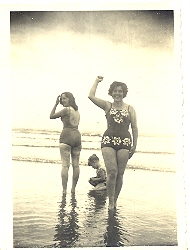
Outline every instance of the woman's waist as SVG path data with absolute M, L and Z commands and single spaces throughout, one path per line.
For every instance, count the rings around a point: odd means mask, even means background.
M 125 132 L 129 131 L 129 126 L 124 125 L 126 126 L 120 125 L 115 126 L 111 125 L 108 125 L 107 128 L 107 130 L 117 132 L 124 131 Z
M 106 131 L 105 130 L 104 134 L 115 135 L 119 135 L 117 136 L 122 135 L 124 136 L 130 134 L 129 130 L 127 129 L 129 128 L 124 128 L 118 129 L 110 127 L 108 127 Z
M 71 127 L 65 127 L 62 129 L 61 136 L 64 134 L 64 135 L 72 133 L 77 134 L 75 133 L 79 134 L 78 133 L 80 134 L 79 130 L 78 129 L 78 128 L 73 127 L 75 128 Z
M 62 130 L 62 131 L 65 130 L 78 130 L 78 126 L 66 125 L 65 124 Z

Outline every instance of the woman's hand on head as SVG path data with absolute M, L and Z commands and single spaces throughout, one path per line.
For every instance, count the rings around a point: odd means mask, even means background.
M 97 82 L 101 82 L 103 79 L 103 77 L 101 76 L 97 76 L 96 79 Z
M 60 102 L 60 95 L 59 95 L 56 100 L 56 104 L 57 106 Z

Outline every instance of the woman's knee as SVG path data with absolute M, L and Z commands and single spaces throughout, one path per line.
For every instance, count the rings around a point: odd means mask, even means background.
M 119 173 L 118 171 L 117 178 L 118 179 L 122 180 L 123 178 L 124 173 Z
M 113 170 L 109 170 L 107 173 L 108 178 L 112 180 L 116 179 L 117 175 L 117 170 L 115 169 L 111 169 Z
M 73 170 L 74 171 L 79 171 L 79 164 L 72 164 Z
M 69 169 L 69 165 L 63 164 L 62 163 L 61 175 L 69 174 L 68 173 Z

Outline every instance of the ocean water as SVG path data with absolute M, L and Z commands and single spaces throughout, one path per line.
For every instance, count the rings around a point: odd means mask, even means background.
M 23 129 L 14 129 L 12 135 L 12 159 L 15 161 L 40 162 L 47 163 L 61 163 L 60 159 L 59 150 L 59 139 L 60 131 L 37 130 Z M 162 171 L 176 172 L 175 149 L 175 138 L 171 137 L 154 137 L 142 136 L 138 138 L 138 146 L 135 154 L 130 160 L 128 164 L 128 168 L 149 170 Z M 92 152 L 97 153 L 99 157 L 101 162 L 103 163 L 103 159 L 101 154 L 100 147 L 101 135 L 97 133 L 92 134 L 86 133 L 82 133 L 82 148 L 80 160 L 80 165 L 87 165 L 87 158 Z
M 125 246 L 177 246 L 176 189 L 175 143 L 174 138 L 166 137 L 149 137 L 143 136 L 139 137 L 137 152 L 129 161 L 124 176 L 124 183 L 119 197 L 116 211 L 112 215 L 108 211 L 108 198 L 106 192 L 94 192 L 88 182 L 89 178 L 95 175 L 94 170 L 87 165 L 87 158 L 95 152 L 103 163 L 100 148 L 101 134 L 82 133 L 82 148 L 80 160 L 80 176 L 75 194 L 70 194 L 72 170 L 71 166 L 69 172 L 68 192 L 66 196 L 62 196 L 61 175 L 61 164 L 58 145 L 59 131 L 32 130 L 14 129 L 12 135 L 13 183 L 13 232 L 14 248 L 36 248 L 86 247 Z

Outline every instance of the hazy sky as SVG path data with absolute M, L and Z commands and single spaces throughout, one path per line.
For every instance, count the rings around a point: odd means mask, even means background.
M 11 71 L 12 93 L 12 121 L 13 127 L 17 127 L 62 130 L 61 120 L 50 120 L 49 115 L 55 103 L 56 97 L 64 91 L 69 91 L 74 94 L 81 116 L 80 130 L 103 131 L 107 128 L 104 112 L 88 100 L 88 93 L 97 75 L 103 75 L 105 80 L 98 85 L 97 96 L 106 100 L 111 100 L 107 93 L 111 83 L 116 80 L 125 82 L 129 89 L 128 96 L 123 100 L 135 108 L 138 119 L 139 134 L 149 133 L 154 134 L 175 134 L 177 113 L 180 111 L 179 95 L 181 88 L 175 77 L 174 58 L 174 20 L 173 11 L 95 11 L 43 12 L 39 11 L 35 12 L 11 12 Z

